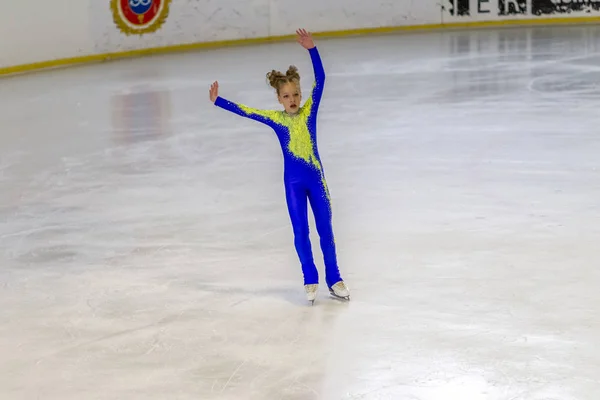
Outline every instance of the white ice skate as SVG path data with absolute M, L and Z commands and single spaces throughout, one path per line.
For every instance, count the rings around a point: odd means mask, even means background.
M 318 284 L 307 284 L 309 285 L 305 285 L 305 289 L 308 301 L 312 302 L 313 305 L 316 298 L 318 289 Z
M 350 298 L 350 293 L 348 288 L 344 282 L 343 281 L 339 281 L 329 288 L 330 294 L 335 297 L 340 299 L 349 300 Z

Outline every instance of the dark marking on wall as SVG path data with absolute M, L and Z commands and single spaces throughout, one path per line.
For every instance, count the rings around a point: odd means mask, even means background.
M 499 0 L 498 6 L 499 6 L 498 14 L 502 16 L 511 15 L 518 15 L 527 13 L 527 0 Z
M 567 14 L 573 12 L 589 12 L 589 13 L 600 10 L 600 0 L 532 0 L 532 15 L 557 14 Z
M 479 0 L 477 1 L 478 9 L 478 14 L 485 14 L 490 13 L 490 0 Z
M 449 0 L 451 7 L 449 11 L 450 15 L 457 16 L 468 16 L 470 15 L 470 11 L 469 0 Z

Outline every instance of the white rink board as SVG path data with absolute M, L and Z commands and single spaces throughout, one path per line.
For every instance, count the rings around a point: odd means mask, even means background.
M 83 0 L 77 1 L 58 0 L 50 2 L 39 2 L 32 13 L 31 3 L 18 1 L 6 2 L 5 12 L 0 15 L 0 35 L 3 41 L 0 56 L 0 68 L 73 57 L 81 57 L 183 44 L 254 38 L 291 34 L 299 26 L 315 32 L 402 26 L 431 25 L 516 19 L 570 17 L 588 17 L 600 14 L 593 6 L 600 4 L 598 0 L 585 0 L 574 5 L 569 2 L 563 5 L 557 0 L 395 0 L 344 0 L 321 1 L 311 0 L 303 2 L 288 0 L 179 0 L 171 2 L 169 17 L 158 31 L 140 36 L 127 36 L 120 31 L 114 21 L 108 0 Z M 27 20 L 27 28 L 22 22 Z
M 88 32 L 90 19 L 88 11 L 91 0 L 57 0 L 49 2 L 38 2 L 34 7 L 30 1 L 13 1 L 7 0 L 2 3 L 3 11 L 0 15 L 0 68 L 5 67 L 56 59 L 88 55 L 92 53 L 94 46 L 92 37 Z
M 238 0 L 209 1 L 203 0 L 199 6 L 197 1 L 172 1 L 169 17 L 162 29 L 153 34 L 127 37 L 115 27 L 109 8 L 100 3 L 95 3 L 93 13 L 102 15 L 95 24 L 94 33 L 98 53 L 140 49 L 152 47 L 215 41 L 260 38 L 292 34 L 297 27 L 304 27 L 315 32 L 354 29 L 389 26 L 436 24 L 440 23 L 440 7 L 429 1 L 417 6 L 408 0 L 394 1 L 375 0 L 368 3 L 354 0 L 346 2 L 310 0 L 303 2 L 284 0 L 273 1 L 265 0 L 242 1 Z

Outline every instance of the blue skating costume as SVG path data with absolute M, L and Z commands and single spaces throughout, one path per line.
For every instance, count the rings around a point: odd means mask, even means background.
M 284 111 L 254 109 L 241 104 L 237 104 L 220 97 L 216 98 L 215 105 L 239 115 L 262 123 L 272 128 L 279 139 L 284 158 L 284 183 L 288 210 L 293 227 L 295 247 L 302 266 L 305 285 L 318 283 L 318 272 L 314 262 L 309 236 L 309 230 L 307 206 L 307 198 L 311 204 L 323 254 L 326 273 L 326 282 L 329 287 L 342 280 L 338 268 L 333 230 L 330 197 L 318 151 L 316 135 L 317 117 L 325 80 L 325 73 L 317 47 L 308 50 L 311 57 L 315 78 L 310 96 L 296 114 L 291 115 Z

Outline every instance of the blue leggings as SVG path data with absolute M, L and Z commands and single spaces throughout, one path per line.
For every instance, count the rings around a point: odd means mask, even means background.
M 335 243 L 333 234 L 331 206 L 320 179 L 310 179 L 294 180 L 288 179 L 285 183 L 287 205 L 293 228 L 295 247 L 300 260 L 304 277 L 304 284 L 314 284 L 319 282 L 319 276 L 314 260 L 309 235 L 308 208 L 308 200 L 312 208 L 323 254 L 326 276 L 326 282 L 329 287 L 341 280 L 340 274 L 337 262 Z

